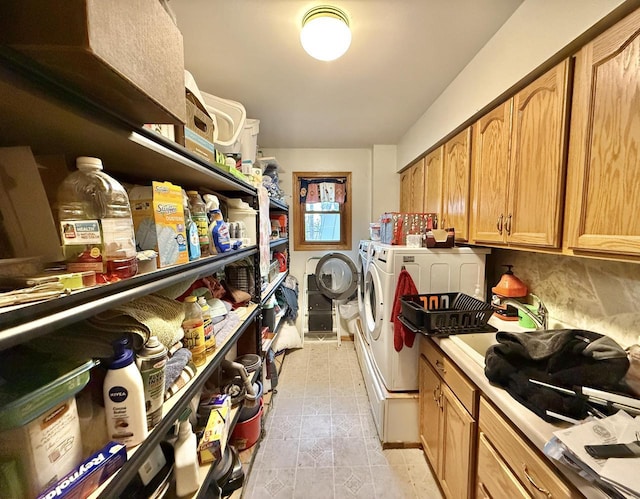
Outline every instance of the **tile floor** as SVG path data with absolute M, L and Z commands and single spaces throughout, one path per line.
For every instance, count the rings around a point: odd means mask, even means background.
M 336 342 L 306 342 L 304 348 L 287 353 L 279 377 L 276 395 L 272 399 L 273 404 L 265 420 L 265 434 L 257 449 L 248 480 L 243 489 L 242 497 L 249 499 L 276 498 L 335 499 L 352 498 L 442 498 L 421 449 L 401 449 L 383 450 L 379 441 L 369 407 L 365 386 L 356 356 L 353 342 L 343 342 L 339 348 Z

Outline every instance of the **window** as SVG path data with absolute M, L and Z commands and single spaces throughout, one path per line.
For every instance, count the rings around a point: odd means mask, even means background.
M 298 193 L 293 204 L 294 242 L 294 250 L 324 250 L 334 249 L 351 250 L 351 172 L 314 173 L 306 172 L 293 172 L 293 185 Z

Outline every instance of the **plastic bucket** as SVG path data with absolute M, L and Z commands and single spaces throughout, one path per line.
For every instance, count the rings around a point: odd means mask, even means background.
M 261 401 L 258 412 L 254 417 L 246 421 L 237 423 L 231 435 L 231 444 L 235 446 L 240 451 L 245 450 L 253 446 L 259 439 L 261 431 L 261 420 L 263 412 L 263 406 Z

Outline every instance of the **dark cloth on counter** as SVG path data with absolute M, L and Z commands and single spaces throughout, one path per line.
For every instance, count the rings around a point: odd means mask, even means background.
M 400 298 L 405 295 L 414 295 L 418 294 L 417 289 L 409 272 L 403 267 L 398 277 L 392 309 L 392 315 L 390 319 L 393 325 L 394 341 L 394 347 L 397 352 L 402 351 L 403 345 L 412 348 L 415 338 L 415 334 L 407 328 L 398 318 L 401 312 L 401 302 Z
M 485 374 L 490 381 L 503 387 L 518 401 L 547 421 L 555 420 L 546 414 L 548 410 L 579 419 L 586 417 L 588 408 L 583 399 L 570 395 L 566 395 L 528 381 L 531 379 L 562 387 L 586 386 L 599 389 L 613 389 L 617 387 L 629 368 L 629 362 L 625 351 L 612 339 L 594 332 L 583 330 L 564 329 L 549 331 L 536 331 L 524 333 L 499 332 L 496 336 L 498 343 L 487 350 L 485 361 Z

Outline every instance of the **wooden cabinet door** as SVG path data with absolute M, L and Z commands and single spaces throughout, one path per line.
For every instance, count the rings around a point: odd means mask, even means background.
M 440 443 L 440 411 L 439 402 L 441 394 L 441 381 L 427 360 L 422 356 L 419 357 L 419 382 L 420 436 L 424 451 L 433 469 L 439 475 L 438 459 Z
M 435 150 L 428 154 L 424 159 L 425 177 L 424 196 L 424 212 L 429 213 L 436 213 L 440 219 L 442 212 L 442 183 L 443 153 L 444 147 L 440 146 Z
M 471 232 L 471 240 L 475 242 L 504 243 L 506 236 L 505 223 L 507 215 L 507 192 L 509 184 L 509 163 L 511 128 L 511 120 L 512 98 L 478 120 L 473 127 L 472 164 L 472 176 L 473 180 L 470 224 Z
M 440 479 L 442 487 L 448 499 L 469 499 L 475 489 L 473 468 L 475 455 L 474 439 L 476 422 L 468 413 L 449 388 L 443 383 L 442 388 L 441 418 L 442 438 L 440 459 L 441 465 Z
M 496 499 L 531 499 L 531 497 L 514 475 L 501 457 L 493 447 L 484 433 L 480 432 L 478 442 L 477 473 L 477 497 Z
M 399 212 L 410 212 L 409 208 L 411 201 L 411 182 L 412 178 L 411 173 L 411 168 L 401 173 L 400 182 L 400 201 Z
M 469 237 L 468 222 L 468 212 L 470 177 L 470 138 L 471 128 L 469 127 L 448 141 L 444 146 L 444 159 L 443 174 L 444 178 L 443 189 L 443 218 L 440 228 L 455 227 L 455 240 L 460 241 L 467 241 Z
M 411 200 L 409 212 L 415 213 L 419 213 L 423 212 L 424 196 L 424 158 L 418 161 L 411 169 Z
M 640 9 L 628 16 L 581 49 L 576 58 L 575 86 L 572 110 L 571 147 L 569 158 L 568 197 L 567 213 L 569 217 L 567 227 L 568 247 L 579 250 L 636 255 L 640 253 L 640 111 Z
M 568 108 L 569 61 L 565 60 L 514 96 L 509 193 L 509 207 L 505 226 L 509 244 L 554 248 L 559 248 L 561 241 L 562 215 L 566 156 L 566 139 Z

